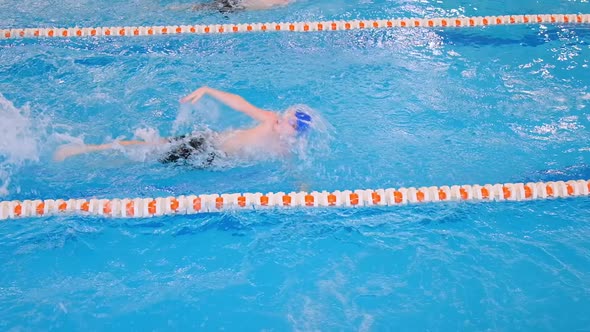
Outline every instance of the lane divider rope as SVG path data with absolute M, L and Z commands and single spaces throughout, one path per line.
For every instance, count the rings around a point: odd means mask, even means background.
M 429 18 L 404 18 L 396 19 L 332 21 L 298 22 L 278 22 L 231 24 L 147 26 L 82 27 L 64 28 L 26 28 L 0 29 L 0 39 L 39 38 L 50 38 L 63 37 L 67 38 L 84 37 L 125 37 L 163 35 L 194 34 L 215 34 L 261 32 L 303 32 L 393 28 L 476 27 L 498 25 L 537 24 L 590 24 L 590 14 L 532 14 L 525 15 L 487 16 L 465 17 Z
M 573 180 L 565 182 L 507 183 L 502 184 L 437 186 L 415 188 L 351 190 L 329 192 L 325 191 L 278 193 L 211 194 L 153 198 L 95 199 L 74 199 L 7 201 L 0 201 L 0 220 L 58 215 L 92 215 L 117 218 L 141 218 L 168 215 L 180 215 L 228 211 L 255 210 L 274 208 L 311 208 L 346 207 L 351 208 L 360 207 L 393 206 L 412 204 L 457 201 L 523 201 L 588 196 L 590 191 L 590 180 Z

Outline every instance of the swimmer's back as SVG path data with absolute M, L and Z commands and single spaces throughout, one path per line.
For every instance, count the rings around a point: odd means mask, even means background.
M 227 13 L 239 11 L 244 10 L 260 10 L 269 9 L 275 7 L 288 5 L 292 0 L 215 0 L 210 2 L 193 5 L 192 10 L 216 10 L 222 13 Z

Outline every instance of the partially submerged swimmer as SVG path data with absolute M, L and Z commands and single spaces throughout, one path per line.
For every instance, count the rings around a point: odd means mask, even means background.
M 205 10 L 217 10 L 223 13 L 230 12 L 245 10 L 260 10 L 269 9 L 275 7 L 280 7 L 285 6 L 294 1 L 292 0 L 214 0 L 209 2 L 192 5 L 191 9 L 196 11 Z
M 207 87 L 201 87 L 182 99 L 181 102 L 197 103 L 203 96 L 208 95 L 220 101 L 235 110 L 244 113 L 258 122 L 256 126 L 252 128 L 219 132 L 199 132 L 172 138 L 163 139 L 157 142 L 137 141 L 118 141 L 114 143 L 98 145 L 65 145 L 59 148 L 54 155 L 55 160 L 60 161 L 76 155 L 119 148 L 119 146 L 148 145 L 169 145 L 168 150 L 158 159 L 164 163 L 188 163 L 198 167 L 207 167 L 212 165 L 216 158 L 262 159 L 286 157 L 291 151 L 293 143 L 308 134 L 313 123 L 312 116 L 306 107 L 302 105 L 290 107 L 282 115 L 275 112 L 261 109 L 251 104 L 240 96 Z M 190 161 L 198 160 L 198 166 Z

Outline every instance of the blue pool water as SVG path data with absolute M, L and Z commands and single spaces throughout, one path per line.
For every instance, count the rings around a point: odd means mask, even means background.
M 530 26 L 435 30 L 424 29 L 297 34 L 260 34 L 112 39 L 2 40 L 0 48 L 0 200 L 81 197 L 150 197 L 187 194 L 297 190 L 303 182 L 312 190 L 326 190 L 554 180 L 590 178 L 590 90 L 590 26 Z M 347 330 L 438 330 L 586 330 L 590 323 L 590 200 L 584 198 L 520 203 L 445 204 L 373 209 L 294 210 L 232 213 L 135 220 L 68 217 L 14 220 L 0 223 L 0 329 L 5 330 Z M 256 105 L 277 111 L 302 102 L 319 111 L 332 127 L 326 147 L 314 141 L 313 151 L 292 163 L 273 161 L 209 171 L 164 166 L 139 151 L 112 152 L 74 158 L 58 164 L 50 159 L 57 145 L 78 140 L 94 144 L 121 138 L 173 135 L 181 117 L 178 99 L 203 84 L 238 93 Z M 182 1 L 50 1 L 39 3 L 27 0 L 0 2 L 0 27 L 89 26 L 315 20 L 396 17 L 590 12 L 587 1 L 349 1 L 299 1 L 287 9 L 230 15 L 189 13 L 169 9 Z M 247 119 L 210 102 L 193 109 L 187 120 L 219 130 L 250 123 Z

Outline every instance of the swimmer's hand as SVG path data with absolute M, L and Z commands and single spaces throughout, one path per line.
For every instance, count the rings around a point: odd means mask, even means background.
M 53 156 L 53 160 L 56 161 L 62 161 L 70 157 L 88 152 L 88 149 L 86 145 L 79 145 L 67 144 L 59 147 L 56 151 Z
M 197 102 L 209 91 L 209 87 L 205 86 L 202 86 L 187 96 L 181 99 L 181 102 L 189 102 L 193 103 L 193 104 Z
M 238 95 L 218 90 L 205 86 L 203 86 L 182 99 L 181 102 L 187 102 L 196 103 L 206 94 L 223 103 L 233 109 L 242 112 L 260 122 L 275 122 L 277 119 L 277 115 L 273 112 L 267 111 L 259 108 L 249 103 L 242 97 Z

